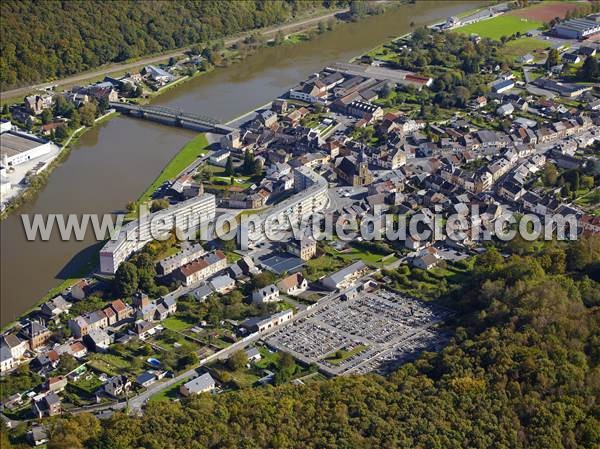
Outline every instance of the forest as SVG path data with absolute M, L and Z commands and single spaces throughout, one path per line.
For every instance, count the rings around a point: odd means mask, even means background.
M 240 32 L 282 23 L 294 17 L 322 7 L 332 8 L 349 4 L 343 0 L 260 0 L 228 1 L 224 0 L 148 1 L 57 1 L 9 0 L 2 3 L 2 19 L 0 23 L 0 53 L 0 88 L 3 89 L 65 77 L 109 63 L 120 62 L 191 45 L 201 44 Z
M 448 298 L 461 313 L 452 327 L 453 339 L 440 353 L 427 353 L 387 377 L 375 375 L 342 377 L 301 386 L 287 385 L 249 389 L 217 395 L 203 395 L 180 403 L 168 402 L 149 403 L 142 418 L 117 414 L 102 423 L 90 414 L 54 418 L 50 421 L 51 437 L 48 449 L 105 448 L 117 449 L 134 448 L 347 448 L 441 448 L 592 448 L 600 445 L 600 430 L 598 398 L 600 394 L 600 316 L 600 239 L 587 237 L 575 242 L 526 242 L 517 253 L 504 256 L 494 248 L 479 256 L 463 289 Z M 6 432 L 2 432 L 2 448 L 12 447 Z

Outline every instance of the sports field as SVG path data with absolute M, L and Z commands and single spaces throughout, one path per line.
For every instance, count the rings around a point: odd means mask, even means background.
M 542 26 L 542 22 L 533 20 L 526 19 L 509 15 L 503 15 L 487 20 L 483 20 L 479 22 L 455 29 L 455 31 L 468 34 L 476 34 L 482 37 L 487 37 L 492 39 L 499 40 L 503 36 L 510 36 L 517 32 L 524 33 L 530 30 L 538 28 Z

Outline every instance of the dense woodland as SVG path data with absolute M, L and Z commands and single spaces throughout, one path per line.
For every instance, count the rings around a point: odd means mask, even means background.
M 573 243 L 527 243 L 505 260 L 495 248 L 478 257 L 468 285 L 448 299 L 462 312 L 453 327 L 454 338 L 440 354 L 429 353 L 386 378 L 374 375 L 343 377 L 302 386 L 288 385 L 245 390 L 218 395 L 205 395 L 180 403 L 150 403 L 143 417 L 133 418 L 119 414 L 102 423 L 88 414 L 58 418 L 53 421 L 50 448 L 237 448 L 466 448 L 591 448 L 600 445 L 600 411 L 597 400 L 600 392 L 600 332 L 598 308 L 600 304 L 600 239 L 586 239 Z M 10 447 L 4 434 L 2 448 Z
M 256 0 L 234 1 L 221 0 L 183 1 L 53 1 L 7 0 L 1 5 L 2 19 L 0 23 L 0 89 L 63 77 L 100 66 L 106 63 L 123 61 L 194 44 L 201 44 L 239 32 L 281 23 L 295 16 L 320 7 L 334 7 L 348 4 L 346 0 Z

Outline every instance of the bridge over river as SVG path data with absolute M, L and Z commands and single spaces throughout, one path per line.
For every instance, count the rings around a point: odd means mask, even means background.
M 199 114 L 190 113 L 168 107 L 160 106 L 143 106 L 125 103 L 111 102 L 110 107 L 122 113 L 143 119 L 155 121 L 164 124 L 206 132 L 212 132 L 222 134 L 227 134 L 235 130 L 235 128 L 222 124 L 217 120 L 211 117 Z

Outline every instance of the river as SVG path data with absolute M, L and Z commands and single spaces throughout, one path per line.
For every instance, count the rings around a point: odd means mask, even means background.
M 55 231 L 49 241 L 26 241 L 20 214 L 57 214 L 112 213 L 123 209 L 126 203 L 137 198 L 147 187 L 176 153 L 195 134 L 189 131 L 125 117 L 117 117 L 85 133 L 75 145 L 68 157 L 51 175 L 47 185 L 34 200 L 0 223 L 0 275 L 0 326 L 10 322 L 34 305 L 47 291 L 75 273 L 98 251 L 99 245 L 89 233 L 83 241 L 62 242 Z M 240 63 L 219 69 L 178 86 L 156 98 L 154 104 L 180 108 L 188 112 L 204 113 L 222 120 L 229 120 L 271 100 L 310 74 L 333 62 L 346 61 L 385 41 L 410 31 L 410 22 L 418 25 L 430 23 L 478 6 L 484 2 L 419 1 L 415 4 L 399 6 L 382 15 L 368 18 L 356 23 L 340 24 L 334 30 L 303 43 L 261 49 Z

